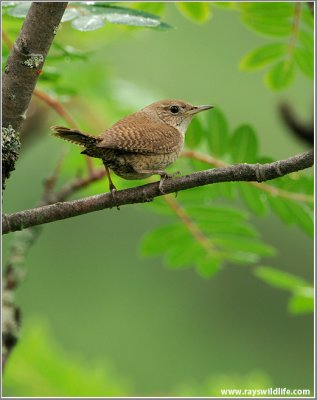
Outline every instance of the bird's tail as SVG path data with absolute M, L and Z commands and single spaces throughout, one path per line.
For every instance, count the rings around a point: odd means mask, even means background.
M 53 135 L 83 147 L 92 146 L 96 145 L 101 139 L 97 137 L 83 133 L 78 130 L 71 129 L 64 127 L 56 126 L 51 127 L 51 129 L 54 132 Z

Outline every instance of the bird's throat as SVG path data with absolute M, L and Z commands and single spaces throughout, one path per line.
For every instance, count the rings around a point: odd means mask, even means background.
M 189 125 L 192 119 L 192 117 L 191 117 L 184 119 L 180 124 L 176 126 L 176 127 L 180 133 L 184 136 Z

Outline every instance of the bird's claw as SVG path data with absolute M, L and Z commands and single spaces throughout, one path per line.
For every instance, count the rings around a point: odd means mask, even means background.
M 161 175 L 161 177 L 159 185 L 159 190 L 162 194 L 166 194 L 163 189 L 163 185 L 165 180 L 167 179 L 171 179 L 176 176 L 180 175 L 182 173 L 179 171 L 177 171 L 171 174 L 165 173 L 167 174 Z
M 110 192 L 113 200 L 118 211 L 119 209 L 120 211 L 120 208 L 118 204 L 117 195 L 116 197 L 117 191 L 116 187 L 112 184 L 110 184 Z
M 164 181 L 166 178 L 165 176 L 162 176 L 159 183 L 159 190 L 161 194 L 166 194 L 163 189 L 163 185 Z

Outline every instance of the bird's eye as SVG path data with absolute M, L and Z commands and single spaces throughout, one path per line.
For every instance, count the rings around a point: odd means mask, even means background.
M 179 112 L 179 107 L 174 105 L 170 107 L 170 111 L 175 114 Z

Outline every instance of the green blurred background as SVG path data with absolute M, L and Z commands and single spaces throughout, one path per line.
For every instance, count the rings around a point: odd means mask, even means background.
M 270 287 L 255 278 L 248 267 L 228 265 L 210 280 L 204 280 L 192 269 L 176 271 L 166 269 L 161 258 L 145 259 L 139 255 L 139 241 L 149 230 L 164 223 L 167 218 L 151 213 L 146 205 L 134 205 L 115 210 L 108 210 L 46 225 L 27 259 L 28 278 L 17 290 L 17 302 L 24 312 L 21 339 L 10 359 L 4 379 L 4 395 L 68 395 L 76 392 L 63 381 L 60 365 L 70 363 L 70 371 L 86 380 L 97 367 L 96 387 L 99 383 L 104 395 L 152 395 L 203 394 L 209 382 L 243 382 L 278 387 L 313 389 L 313 316 L 296 316 L 287 313 L 288 294 Z M 77 88 L 77 94 L 71 97 L 67 107 L 83 130 L 96 134 L 124 115 L 161 98 L 180 98 L 196 104 L 210 103 L 221 108 L 229 120 L 231 128 L 245 122 L 251 123 L 258 133 L 263 153 L 276 158 L 284 158 L 304 150 L 305 146 L 294 138 L 282 124 L 277 109 L 279 101 L 287 99 L 302 119 L 311 118 L 313 91 L 313 83 L 298 73 L 291 88 L 278 93 L 269 91 L 262 82 L 261 73 L 250 74 L 239 71 L 238 65 L 242 55 L 266 41 L 243 26 L 235 13 L 215 8 L 213 18 L 204 25 L 195 24 L 181 16 L 173 4 L 165 4 L 163 20 L 178 28 L 164 32 L 147 29 L 129 29 L 109 24 L 94 32 L 77 32 L 66 23 L 59 30 L 56 40 L 90 53 L 87 61 L 59 64 L 62 74 L 60 86 Z M 4 212 L 11 212 L 33 207 L 42 193 L 42 183 L 66 147 L 70 149 L 70 159 L 84 169 L 84 162 L 77 150 L 47 135 L 49 125 L 65 123 L 50 110 L 42 138 L 26 147 L 8 184 L 4 198 Z M 297 227 L 285 227 L 273 214 L 263 219 L 253 219 L 266 241 L 278 248 L 279 256 L 269 260 L 269 264 L 313 281 L 313 244 Z M 7 17 L 4 21 L 4 28 L 12 39 L 18 22 Z M 66 167 L 62 174 L 62 180 L 69 179 L 75 170 L 66 160 Z M 5 235 L 2 248 L 6 254 L 12 235 Z M 52 375 L 53 385 L 40 374 Z M 84 389 L 78 388 L 77 393 L 84 395 Z

